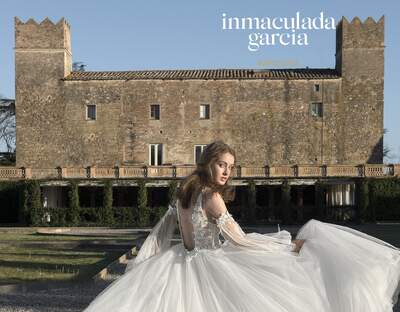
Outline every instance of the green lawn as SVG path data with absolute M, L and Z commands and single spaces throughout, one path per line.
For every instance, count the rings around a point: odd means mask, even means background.
M 24 281 L 41 280 L 56 280 L 85 279 L 89 278 L 116 259 L 133 246 L 135 237 L 131 236 L 83 236 L 61 235 L 46 235 L 36 234 L 34 230 L 27 229 L 25 230 L 8 232 L 0 230 L 0 284 Z

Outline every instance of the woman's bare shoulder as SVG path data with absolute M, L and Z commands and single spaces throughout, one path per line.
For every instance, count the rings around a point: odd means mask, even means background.
M 209 192 L 204 193 L 203 203 L 205 209 L 212 217 L 217 218 L 221 215 L 226 212 L 226 207 L 223 199 L 219 193 L 214 191 L 213 192 L 211 189 L 207 191 Z

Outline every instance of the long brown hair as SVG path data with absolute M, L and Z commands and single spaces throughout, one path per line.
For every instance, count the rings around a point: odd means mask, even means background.
M 195 170 L 189 176 L 184 179 L 179 188 L 177 194 L 177 198 L 180 201 L 182 208 L 187 209 L 192 205 L 203 188 L 207 188 L 212 193 L 219 192 L 225 201 L 231 201 L 234 197 L 234 188 L 228 184 L 231 179 L 231 175 L 224 185 L 218 185 L 213 181 L 212 172 L 212 167 L 221 154 L 230 153 L 236 159 L 235 151 L 228 145 L 221 140 L 217 140 L 207 145 L 203 151 L 198 162 Z

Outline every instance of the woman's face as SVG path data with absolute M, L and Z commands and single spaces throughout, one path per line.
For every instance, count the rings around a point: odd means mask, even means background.
M 220 155 L 217 160 L 212 166 L 212 170 L 214 183 L 218 184 L 219 185 L 224 185 L 227 181 L 229 177 L 234 166 L 234 156 L 227 152 L 225 153 Z

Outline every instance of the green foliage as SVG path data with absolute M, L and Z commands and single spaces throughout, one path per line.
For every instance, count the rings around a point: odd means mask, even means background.
M 103 202 L 103 206 L 100 210 L 100 221 L 102 225 L 110 226 L 114 225 L 114 212 L 112 208 L 113 198 L 112 187 L 112 183 L 110 180 L 106 180 L 104 184 Z
M 34 226 L 39 226 L 43 224 L 43 215 L 44 213 L 41 200 L 41 193 L 39 181 L 35 180 L 30 180 L 32 181 L 27 182 L 25 206 L 25 212 L 30 224 Z
M 50 215 L 50 221 L 49 225 L 52 226 L 59 226 L 64 227 L 62 226 L 67 226 L 68 224 L 66 220 L 67 216 L 67 209 L 59 208 L 46 208 L 45 212 L 49 213 Z
M 175 199 L 178 186 L 178 184 L 176 180 L 172 180 L 169 184 L 168 195 L 168 203 L 170 203 Z
M 361 221 L 363 221 L 372 220 L 374 217 L 370 212 L 368 208 L 370 207 L 369 202 L 369 184 L 368 180 L 364 179 L 360 181 L 357 181 L 356 186 L 356 198 L 357 218 Z
M 154 219 L 156 223 L 163 217 L 166 212 L 167 212 L 168 208 L 164 206 L 160 206 L 158 207 L 153 207 L 154 215 L 155 215 Z
M 400 179 L 396 177 L 394 178 L 370 179 L 368 184 L 369 186 L 369 205 L 368 209 L 369 217 L 371 221 L 378 220 L 400 220 Z
M 149 225 L 150 221 L 151 212 L 148 206 L 147 205 L 147 189 L 145 185 L 145 181 L 141 179 L 138 183 L 139 188 L 138 193 L 138 201 L 137 199 L 138 205 L 138 225 L 141 226 L 145 226 Z
M 70 182 L 69 199 L 69 206 L 66 215 L 67 222 L 72 226 L 76 226 L 79 225 L 80 221 L 80 206 L 79 199 L 78 184 L 75 180 Z
M 80 215 L 81 223 L 82 225 L 95 226 L 100 224 L 100 212 L 101 208 L 95 207 L 86 207 L 80 209 Z
M 115 222 L 116 225 L 126 227 L 135 225 L 132 207 L 116 207 L 118 208 L 114 208 Z
M 319 181 L 315 183 L 315 207 L 314 214 L 316 218 L 321 220 L 325 218 L 325 212 L 326 208 L 325 197 L 326 186 L 322 183 Z

